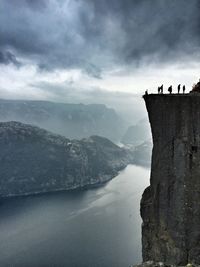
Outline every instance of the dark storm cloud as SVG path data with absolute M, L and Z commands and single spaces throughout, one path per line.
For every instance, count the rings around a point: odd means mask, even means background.
M 48 5 L 48 0 L 22 0 L 18 1 L 14 0 L 9 0 L 10 3 L 13 7 L 18 8 L 22 8 L 26 7 L 30 8 L 34 10 L 40 10 L 44 8 Z
M 132 66 L 144 62 L 150 62 L 153 60 L 159 62 L 180 59 L 186 55 L 193 57 L 199 55 L 200 33 L 200 5 L 198 0 L 90 0 L 21 0 L 17 1 L 11 0 L 2 0 L 0 3 L 0 50 L 4 52 L 8 50 L 15 54 L 28 59 L 39 66 L 39 69 L 45 69 L 50 70 L 60 68 L 81 68 L 90 75 L 100 79 L 101 75 L 101 70 L 108 69 L 115 65 L 128 65 Z
M 21 65 L 21 64 L 11 52 L 7 51 L 4 52 L 0 51 L 0 64 L 4 64 L 7 65 L 11 63 L 15 65 L 16 67 L 20 67 Z

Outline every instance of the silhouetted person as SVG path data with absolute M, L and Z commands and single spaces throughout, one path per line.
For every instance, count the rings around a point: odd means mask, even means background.
M 184 84 L 183 87 L 183 95 L 185 93 L 185 89 L 186 89 Z
M 163 85 L 162 85 L 158 87 L 158 94 L 163 94 Z
M 171 95 L 172 91 L 172 87 L 171 85 L 168 89 L 168 91 Z
M 148 95 L 148 90 L 146 90 L 145 93 L 145 95 Z
M 180 92 L 181 84 L 179 84 L 178 87 L 178 95 Z
M 161 94 L 163 94 L 163 83 L 160 88 Z

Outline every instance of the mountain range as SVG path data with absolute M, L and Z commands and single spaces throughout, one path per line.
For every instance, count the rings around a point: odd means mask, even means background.
M 79 140 L 71 140 L 62 136 L 54 134 L 44 129 L 34 126 L 13 121 L 9 122 L 1 122 L 0 125 L 0 178 L 0 192 L 1 196 L 7 196 L 33 194 L 37 193 L 61 190 L 66 190 L 84 187 L 103 183 L 111 179 L 116 176 L 118 172 L 134 161 L 134 156 L 132 152 L 124 148 L 120 148 L 109 140 L 105 138 L 97 136 L 93 136 Z
M 46 101 L 16 100 L 6 100 L 0 99 L 0 121 L 19 121 L 26 124 L 30 124 L 41 127 L 45 129 L 64 136 L 68 138 L 79 139 L 91 136 L 92 135 L 97 135 L 105 137 L 115 142 L 119 141 L 128 127 L 127 123 L 116 113 L 114 109 L 109 108 L 102 104 L 92 104 L 88 105 L 82 104 L 70 104 L 50 102 Z

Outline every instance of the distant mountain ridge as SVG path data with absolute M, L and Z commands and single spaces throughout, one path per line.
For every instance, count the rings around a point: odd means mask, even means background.
M 30 125 L 14 121 L 10 122 L 0 122 L 0 195 L 5 196 L 22 195 L 61 190 L 65 190 L 79 188 L 96 184 L 101 184 L 115 177 L 120 170 L 126 167 L 129 163 L 133 162 L 133 154 L 129 151 L 116 145 L 107 139 L 97 136 L 93 136 L 89 138 L 80 140 L 70 140 L 62 136 L 54 134 L 46 130 Z
M 44 101 L 20 100 L 8 100 L 0 99 L 0 121 L 18 121 L 25 123 L 32 124 L 41 127 L 58 134 L 63 135 L 69 138 L 79 139 L 93 135 L 99 135 L 108 138 L 113 141 L 119 141 L 127 126 L 126 122 L 116 113 L 114 109 L 108 108 L 102 104 L 91 104 L 87 105 L 83 104 L 71 104 L 59 103 Z
M 129 127 L 123 136 L 120 142 L 126 145 L 139 145 L 148 140 L 151 139 L 151 134 L 150 127 L 149 123 L 147 119 L 143 119 L 136 123 L 136 124 Z

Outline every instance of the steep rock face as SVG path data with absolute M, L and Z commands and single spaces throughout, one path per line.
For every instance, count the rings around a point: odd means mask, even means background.
M 133 160 L 131 153 L 117 146 L 107 139 L 102 137 L 94 136 L 79 141 L 75 140 L 70 140 L 61 136 L 53 134 L 43 129 L 29 125 L 17 122 L 4 122 L 0 124 L 0 195 L 4 196 L 30 194 L 34 193 L 51 191 L 72 189 L 96 184 L 100 184 L 107 181 L 117 175 L 118 171 L 122 169 Z
M 142 233 L 143 257 L 144 261 L 152 260 L 156 262 L 161 261 L 170 264 L 183 265 L 189 262 L 200 264 L 200 95 L 148 95 L 144 96 L 151 126 L 153 141 L 153 147 L 151 173 L 150 186 L 144 191 L 141 203 L 141 215 L 143 220 Z

